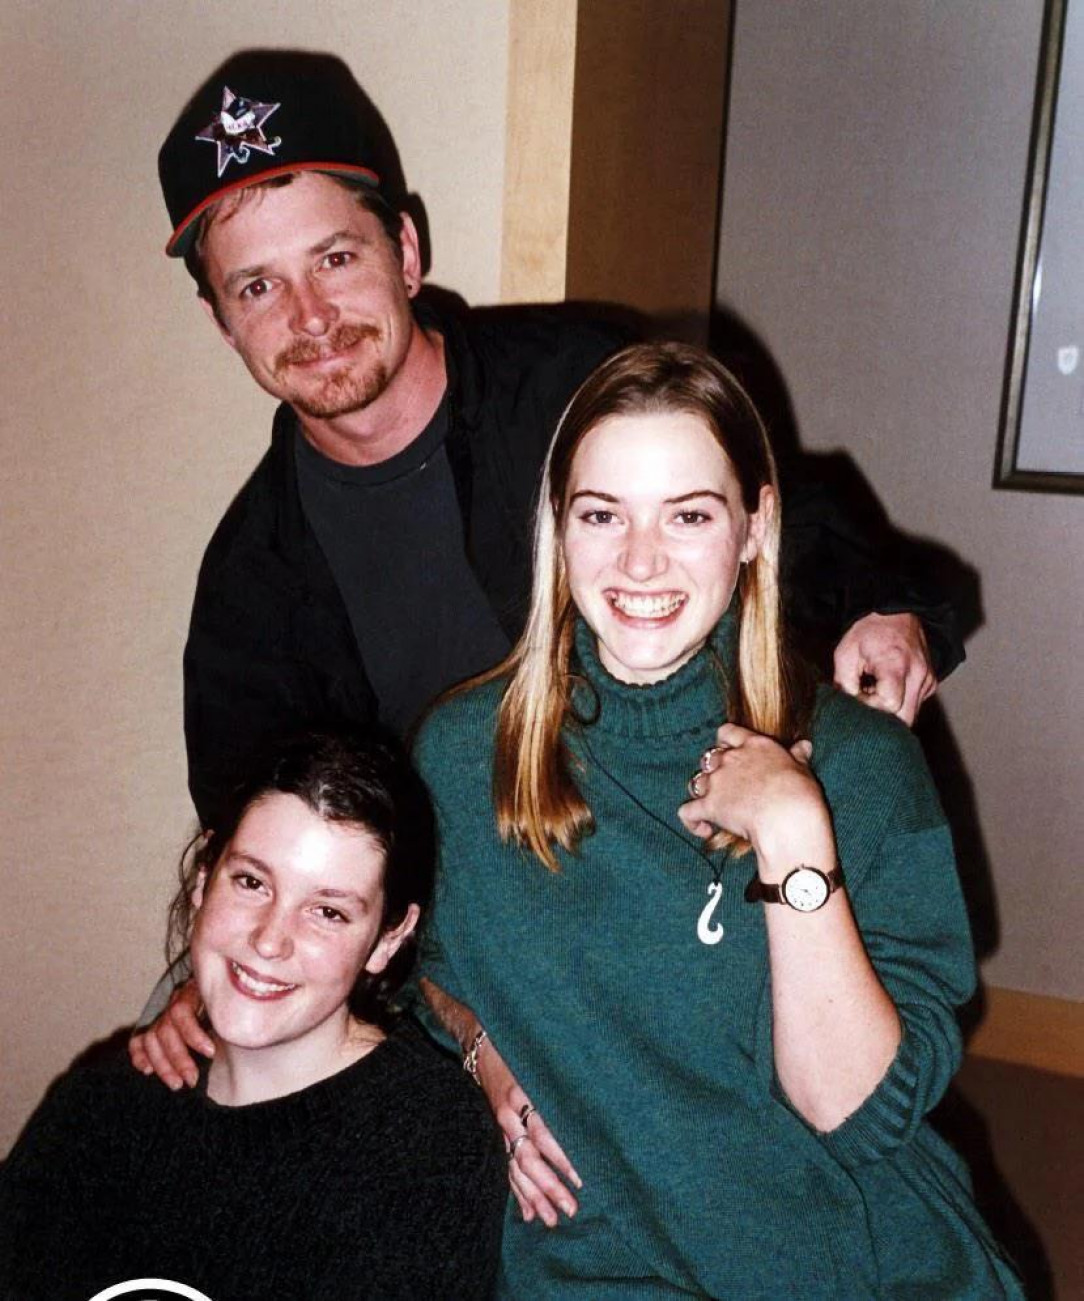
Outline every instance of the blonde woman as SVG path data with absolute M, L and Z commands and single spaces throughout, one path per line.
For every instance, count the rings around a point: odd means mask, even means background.
M 573 397 L 550 451 L 539 501 L 532 610 L 526 632 L 505 663 L 437 707 L 422 730 L 417 756 L 438 808 L 442 861 L 424 968 L 431 1000 L 457 1039 L 504 1129 L 518 1211 L 505 1220 L 501 1289 L 507 1297 L 657 1298 L 687 1295 L 743 1298 L 1017 1297 L 1020 1287 L 975 1211 L 962 1164 L 924 1122 L 957 1067 L 961 1045 L 953 1011 L 974 988 L 972 952 L 946 824 L 916 742 L 902 725 L 828 689 L 815 691 L 784 652 L 777 588 L 780 508 L 772 457 L 761 421 L 737 382 L 705 353 L 673 344 L 631 347 L 604 364 Z

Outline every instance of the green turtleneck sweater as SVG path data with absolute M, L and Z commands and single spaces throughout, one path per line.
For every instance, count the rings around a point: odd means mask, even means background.
M 704 651 L 668 679 L 647 688 L 620 684 L 600 666 L 591 635 L 580 625 L 576 651 L 590 690 L 578 692 L 579 713 L 594 720 L 565 733 L 597 828 L 554 872 L 496 835 L 491 799 L 494 725 L 502 684 L 492 683 L 452 699 L 431 714 L 418 740 L 418 762 L 438 807 L 442 863 L 423 974 L 472 1007 L 585 1181 L 577 1216 L 550 1231 L 509 1211 L 504 1234 L 502 1294 L 514 1298 L 711 1296 L 733 1298 L 991 1298 L 1022 1295 L 974 1208 L 962 1164 L 924 1122 L 959 1064 L 960 1040 L 953 1010 L 974 988 L 972 951 L 947 827 L 916 741 L 899 722 L 831 691 L 822 693 L 815 716 L 813 765 L 832 811 L 846 887 L 872 961 L 899 1011 L 905 1031 L 895 1060 L 870 1098 L 834 1132 L 819 1134 L 789 1107 L 774 1077 L 765 906 L 742 900 L 756 860 L 708 858 L 676 818 L 690 774 L 726 714 L 716 659 Z M 712 945 L 698 939 L 697 922 L 718 876 L 724 892 L 713 917 L 724 936 Z M 714 639 L 724 663 L 733 659 L 729 615 Z

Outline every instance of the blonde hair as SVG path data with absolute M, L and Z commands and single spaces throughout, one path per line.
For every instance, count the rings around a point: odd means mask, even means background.
M 739 608 L 738 666 L 727 682 L 729 719 L 789 744 L 799 735 L 807 705 L 784 651 L 779 580 L 780 522 L 777 474 L 765 428 L 750 398 L 735 377 L 709 354 L 683 343 L 635 344 L 610 358 L 582 383 L 562 416 L 545 462 L 535 529 L 533 591 L 526 629 L 505 661 L 479 681 L 508 677 L 497 719 L 493 790 L 499 836 L 526 848 L 551 870 L 559 870 L 556 846 L 572 852 L 592 824 L 591 812 L 578 788 L 562 730 L 570 722 L 574 677 L 571 667 L 575 614 L 559 538 L 566 514 L 568 486 L 575 454 L 586 435 L 607 417 L 685 411 L 701 418 L 734 467 L 745 510 L 752 516 L 761 506 L 761 488 L 772 488 L 776 507 L 768 511 L 759 552 L 741 571 L 738 584 Z M 711 843 L 714 848 L 730 842 L 721 834 Z

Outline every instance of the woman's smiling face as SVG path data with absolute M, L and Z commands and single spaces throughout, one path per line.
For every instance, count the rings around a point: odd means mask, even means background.
M 620 681 L 641 684 L 656 682 L 676 671 L 702 647 L 727 608 L 736 585 L 740 564 L 756 556 L 771 503 L 771 488 L 762 489 L 760 508 L 752 515 L 744 508 L 735 469 L 701 417 L 684 411 L 609 416 L 587 433 L 576 451 L 571 469 L 560 537 L 570 590 L 575 605 L 597 637 L 602 665 Z
M 237 1049 L 300 1048 L 304 1053 L 336 1050 L 350 1025 L 347 1001 L 360 971 L 381 972 L 416 921 L 417 909 L 413 904 L 403 924 L 387 932 L 383 927 L 384 851 L 366 828 L 324 820 L 297 796 L 275 792 L 262 798 L 248 809 L 208 880 L 196 892 L 197 913 L 191 938 L 192 968 L 214 1032 L 221 1043 Z

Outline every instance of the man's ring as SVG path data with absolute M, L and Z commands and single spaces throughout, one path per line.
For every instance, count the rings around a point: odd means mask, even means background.
M 687 787 L 689 795 L 694 799 L 700 799 L 705 792 L 702 788 L 702 781 L 708 774 L 702 769 L 698 769 L 689 781 Z
M 526 1130 L 528 1118 L 537 1111 L 532 1103 L 525 1103 L 519 1112 L 519 1119 Z
M 527 1134 L 521 1134 L 511 1141 L 508 1150 L 508 1160 L 510 1163 L 514 1160 L 518 1146 L 527 1140 Z

